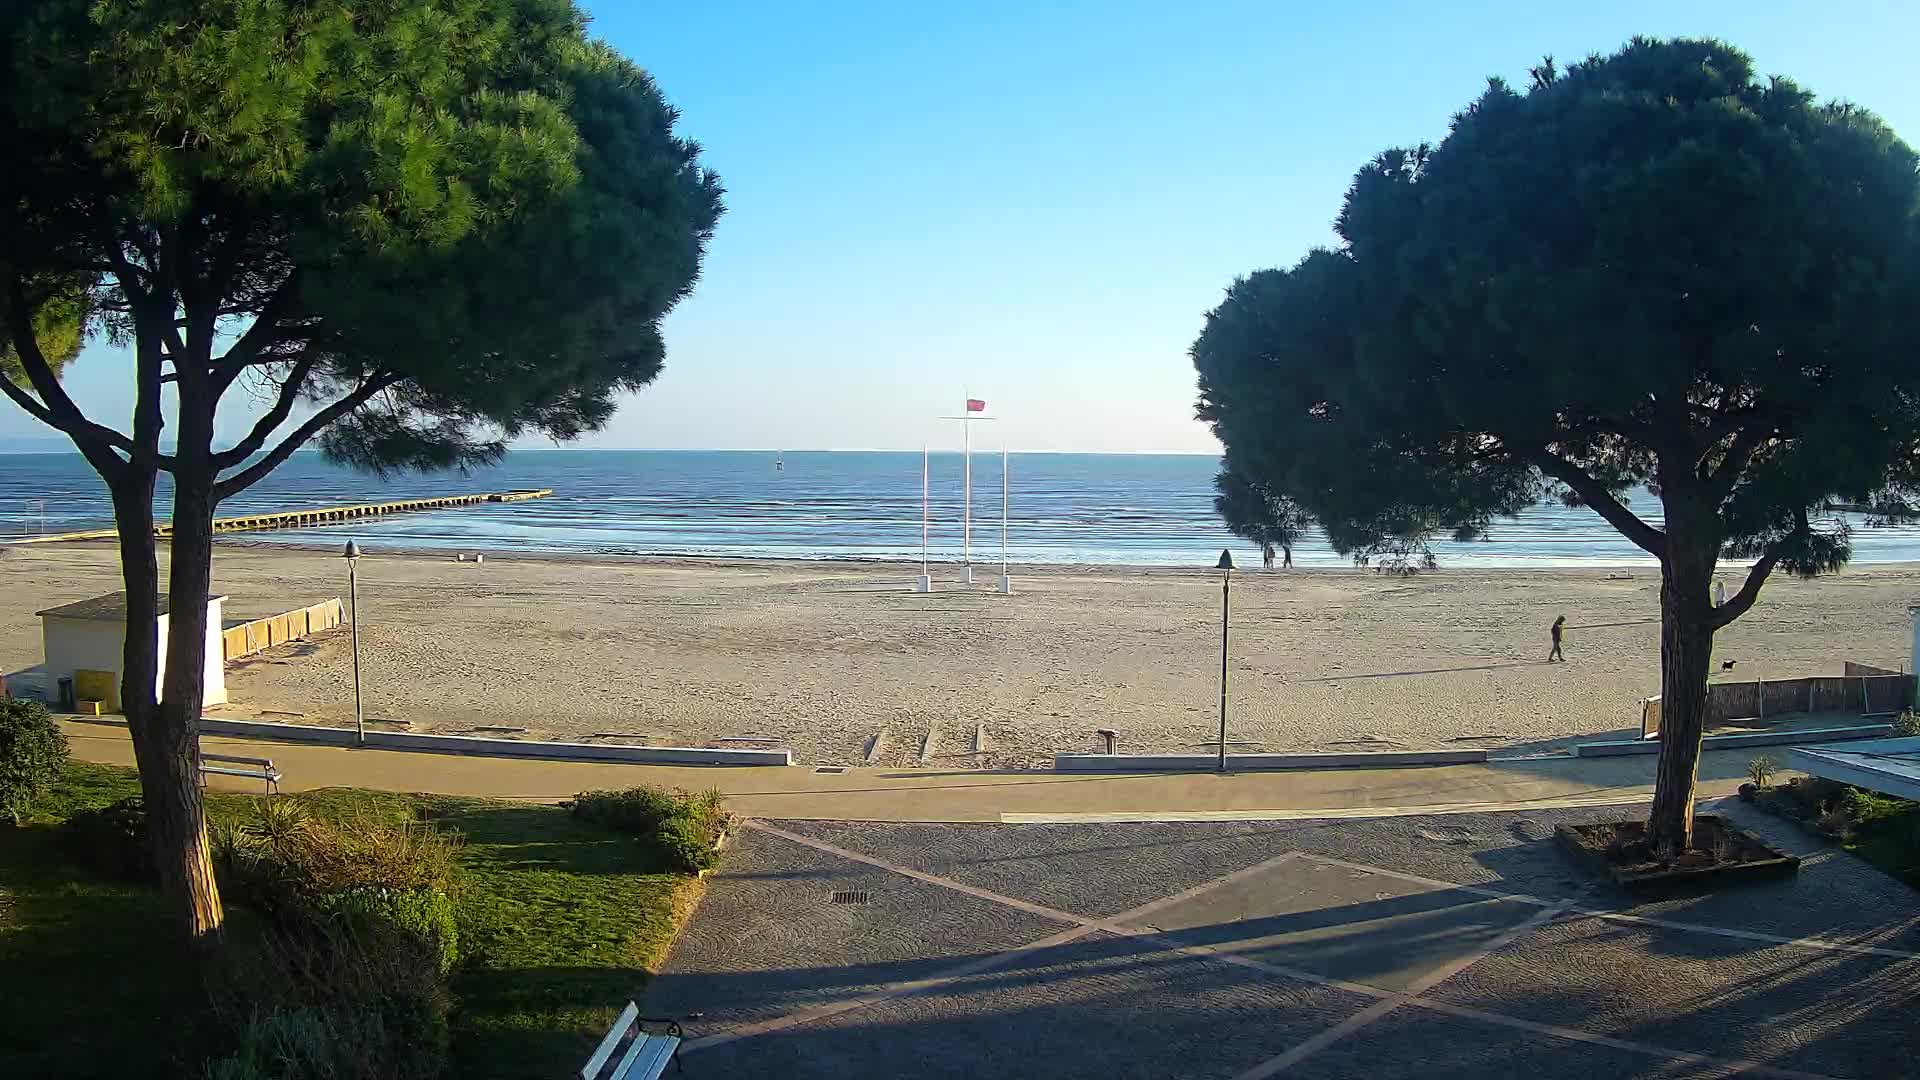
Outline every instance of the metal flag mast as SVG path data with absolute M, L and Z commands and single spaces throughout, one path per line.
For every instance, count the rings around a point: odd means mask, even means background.
M 963 542 L 964 582 L 972 585 L 974 578 L 970 548 L 971 526 L 971 452 L 970 425 L 973 398 L 966 398 L 961 419 L 963 427 Z
M 920 566 L 920 574 L 916 580 L 915 591 L 922 593 L 931 592 L 931 579 L 928 572 L 930 448 L 923 443 L 922 508 L 922 548 Z
M 971 558 L 971 441 L 970 424 L 973 419 L 990 420 L 994 418 L 976 414 L 984 412 L 986 405 L 985 400 L 966 397 L 961 416 L 941 418 L 961 420 L 963 428 L 963 583 L 971 584 L 975 581 Z
M 1004 594 L 1011 594 L 1011 584 L 1008 549 L 1008 515 L 1010 498 L 1009 455 L 1006 447 L 1003 442 L 1002 451 L 1002 572 L 998 590 Z

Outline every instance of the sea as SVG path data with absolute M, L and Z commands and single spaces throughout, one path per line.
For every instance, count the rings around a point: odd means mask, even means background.
M 823 452 L 526 449 L 510 451 L 499 465 L 459 474 L 373 476 L 331 464 L 315 452 L 299 452 L 262 482 L 219 507 L 224 516 L 474 492 L 550 487 L 550 498 L 352 521 L 338 525 L 234 534 L 222 542 L 333 546 L 352 538 L 369 551 L 440 551 L 596 557 L 916 561 L 1000 563 L 1097 566 L 1212 567 L 1224 547 L 1243 565 L 1258 565 L 1257 550 L 1227 533 L 1214 513 L 1212 481 L 1219 459 L 1207 455 L 1013 454 L 975 454 L 971 464 L 971 532 L 967 531 L 967 465 L 960 453 L 935 453 L 928 459 L 923 542 L 922 455 L 917 452 Z M 1531 508 L 1476 542 L 1435 541 L 1431 548 L 1442 568 L 1633 566 L 1652 562 L 1589 510 L 1552 503 Z M 0 454 L 0 539 L 108 526 L 112 520 L 104 486 L 78 454 Z M 1920 561 L 1920 526 L 1872 526 L 1854 520 L 1855 563 Z M 1351 567 L 1316 533 L 1294 550 L 1297 567 Z M 1633 501 L 1635 511 L 1658 523 L 1658 503 L 1642 491 Z M 155 503 L 163 521 L 171 505 L 164 478 Z

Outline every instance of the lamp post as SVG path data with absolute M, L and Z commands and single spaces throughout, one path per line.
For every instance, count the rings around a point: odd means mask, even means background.
M 356 542 L 349 540 L 342 555 L 347 563 L 349 574 L 350 633 L 352 644 L 356 738 L 356 745 L 364 746 L 364 720 L 362 706 L 360 663 L 360 653 L 357 629 L 357 617 L 358 613 L 356 564 L 362 553 Z
M 1220 680 L 1219 735 L 1218 769 L 1222 773 L 1226 772 L 1227 742 L 1228 656 L 1228 648 L 1231 572 L 1235 567 L 1229 550 L 1223 549 L 1216 568 L 1222 571 L 1221 675 Z

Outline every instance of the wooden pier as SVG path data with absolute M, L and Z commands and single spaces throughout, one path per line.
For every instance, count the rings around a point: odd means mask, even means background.
M 217 534 L 327 525 L 358 519 L 493 503 L 512 503 L 550 496 L 553 490 L 542 488 L 413 499 L 379 503 L 319 508 L 213 519 L 213 531 Z M 112 528 L 19 538 L 11 542 L 18 544 L 114 538 L 117 534 Z M 153 530 L 157 539 L 171 537 L 172 525 L 159 522 Z

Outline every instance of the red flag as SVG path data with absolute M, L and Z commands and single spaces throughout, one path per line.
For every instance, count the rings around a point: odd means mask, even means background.
M 971 413 L 976 412 L 984 412 L 986 405 L 985 401 L 981 399 L 973 399 L 969 398 L 966 402 L 966 411 Z

